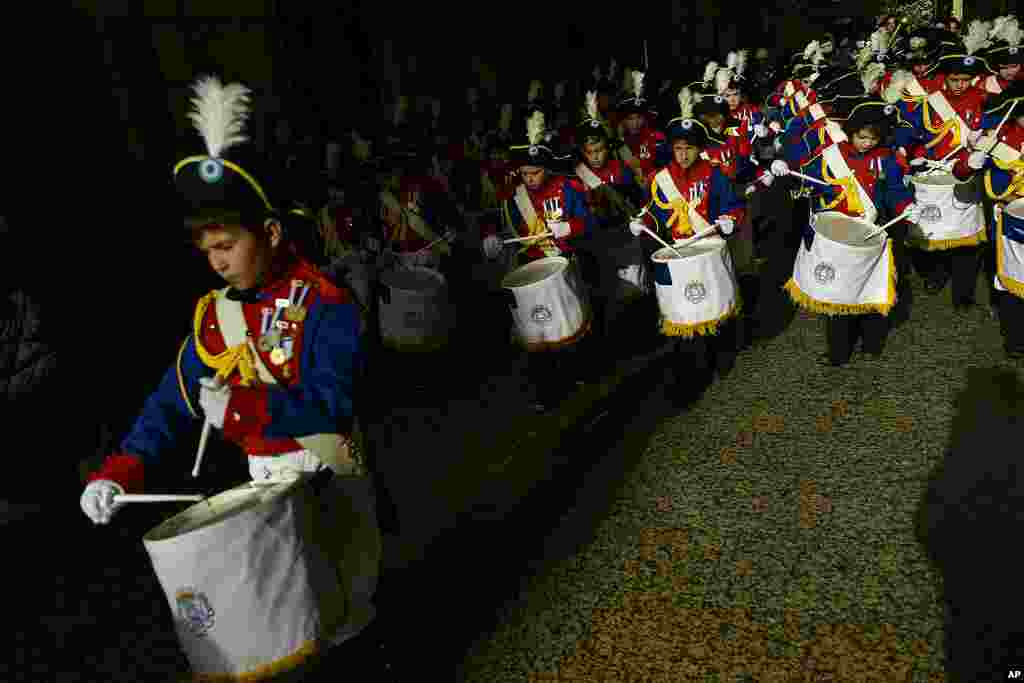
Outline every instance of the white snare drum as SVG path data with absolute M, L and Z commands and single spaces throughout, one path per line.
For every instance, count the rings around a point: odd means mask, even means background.
M 911 227 L 908 238 L 913 246 L 929 251 L 946 249 L 977 244 L 985 240 L 985 221 L 982 205 L 974 187 L 960 182 L 951 174 L 935 174 L 910 176 L 915 192 L 915 203 L 922 207 L 920 225 Z
M 684 256 L 680 258 L 671 250 L 663 247 L 652 255 L 655 289 L 661 316 L 660 332 L 668 336 L 692 337 L 697 334 L 705 335 L 717 332 L 717 323 L 739 312 L 741 302 L 731 256 L 724 239 L 714 235 L 677 250 Z
M 514 301 L 510 307 L 516 323 L 520 341 L 529 352 L 565 346 L 575 342 L 584 335 L 589 328 L 589 309 L 578 276 L 570 271 L 570 261 L 563 257 L 545 257 L 526 264 L 506 275 L 502 282 L 502 287 L 511 291 Z
M 330 597 L 337 603 L 340 592 L 335 573 L 310 537 L 313 526 L 306 482 L 302 480 L 257 488 L 247 484 L 227 491 L 192 506 L 149 531 L 142 539 L 174 616 L 179 640 L 195 675 L 257 676 L 274 668 L 296 666 L 319 649 L 325 625 L 344 613 L 344 600 L 332 606 Z
M 445 346 L 448 342 L 452 316 L 446 280 L 442 274 L 432 269 L 418 267 L 408 268 L 398 267 L 380 274 L 381 289 L 379 314 L 382 342 L 386 347 L 403 351 L 433 351 Z
M 1011 202 L 1004 208 L 995 207 L 996 212 L 1001 212 L 1001 218 L 997 219 L 996 248 L 997 269 L 993 284 L 999 291 L 1008 291 L 1017 296 L 1024 298 L 1024 199 L 1018 199 Z
M 814 234 L 808 249 L 806 236 L 802 241 L 795 260 L 793 278 L 787 287 L 796 302 L 807 310 L 832 314 L 855 314 L 876 312 L 887 315 L 895 301 L 896 272 L 893 266 L 891 242 L 883 231 L 865 242 L 863 238 L 873 230 L 871 226 L 838 212 L 820 212 L 812 217 Z

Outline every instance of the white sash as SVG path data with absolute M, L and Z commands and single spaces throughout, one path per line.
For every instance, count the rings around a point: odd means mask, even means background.
M 532 228 L 539 220 L 534 207 L 529 198 L 525 185 L 521 184 L 516 188 L 514 199 L 517 207 L 527 226 L 528 230 Z M 546 256 L 557 256 L 561 255 L 561 250 L 551 237 L 539 240 L 535 240 L 531 246 L 537 246 L 544 252 Z
M 857 188 L 860 200 L 865 210 L 863 218 L 869 222 L 874 223 L 877 217 L 877 210 L 872 200 L 844 159 L 836 142 L 828 146 L 823 152 L 824 161 L 833 171 L 834 177 L 839 178 L 851 177 Z
M 380 198 L 383 204 L 391 211 L 400 213 L 404 218 L 416 234 L 427 242 L 433 242 L 440 238 L 418 214 L 403 207 L 400 204 L 393 194 L 385 190 L 380 193 Z M 448 254 L 450 250 L 447 243 L 443 241 L 431 247 L 437 249 L 443 253 Z
M 577 175 L 582 179 L 586 187 L 590 190 L 592 190 L 604 184 L 604 181 L 599 178 L 585 163 L 579 163 L 576 168 Z
M 253 343 L 252 338 L 246 334 L 248 330 L 241 303 L 225 297 L 228 287 L 218 291 L 216 301 L 216 315 L 225 343 L 229 349 L 244 343 L 248 345 L 252 353 L 256 370 L 262 382 L 269 385 L 278 385 L 277 380 L 263 362 Z M 365 469 L 350 447 L 350 442 L 339 434 L 316 434 L 292 438 L 340 475 L 365 476 Z
M 620 160 L 628 164 L 632 162 L 634 158 L 632 154 L 631 150 L 628 145 L 624 144 L 619 150 Z
M 681 202 L 687 205 L 689 220 L 696 234 L 704 231 L 712 226 L 696 209 L 685 200 L 675 183 L 670 173 L 669 168 L 666 167 L 657 173 L 655 177 L 657 184 L 670 203 Z M 712 235 L 705 239 L 712 240 L 717 239 L 724 242 L 720 235 Z

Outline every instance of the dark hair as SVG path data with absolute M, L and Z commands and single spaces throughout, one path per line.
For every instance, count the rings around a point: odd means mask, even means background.
M 884 123 L 873 122 L 869 123 L 856 124 L 855 128 L 848 123 L 845 125 L 848 129 L 844 131 L 851 138 L 860 131 L 866 130 L 879 139 L 880 143 L 886 139 L 890 128 Z
M 265 220 L 269 217 L 274 217 L 267 214 L 258 214 L 254 212 L 240 212 L 232 214 L 225 214 L 219 218 L 211 218 L 209 222 L 196 222 L 186 226 L 188 242 L 197 247 L 205 232 L 211 229 L 218 229 L 222 226 L 239 226 L 246 231 L 259 238 L 265 235 L 264 228 Z

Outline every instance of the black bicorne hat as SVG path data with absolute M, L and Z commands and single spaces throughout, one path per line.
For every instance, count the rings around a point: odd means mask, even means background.
M 683 140 L 702 149 L 712 145 L 720 145 L 726 142 L 717 137 L 699 120 L 692 118 L 680 118 L 670 121 L 666 136 L 670 145 L 678 140 Z

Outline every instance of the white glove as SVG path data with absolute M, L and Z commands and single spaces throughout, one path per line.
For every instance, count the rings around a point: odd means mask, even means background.
M 774 176 L 770 173 L 764 173 L 758 180 L 767 187 L 770 187 L 774 180 Z
M 504 246 L 500 238 L 496 235 L 488 235 L 483 241 L 482 246 L 485 256 L 489 259 L 497 258 L 501 253 Z
M 920 222 L 922 208 L 918 203 L 913 203 L 908 206 L 904 214 L 904 219 L 912 223 L 916 224 Z
M 571 228 L 569 223 L 565 221 L 561 221 L 557 222 L 549 222 L 548 227 L 556 239 L 563 239 L 567 237 L 571 234 Z
M 81 508 L 94 524 L 108 524 L 116 511 L 125 504 L 115 502 L 115 497 L 126 494 L 124 489 L 114 481 L 101 479 L 91 482 L 86 486 L 80 499 Z
M 983 151 L 975 151 L 970 154 L 967 161 L 968 166 L 972 169 L 979 170 L 983 168 L 987 158 L 987 154 Z
M 978 147 L 978 143 L 984 135 L 984 130 L 969 130 L 966 136 L 966 140 L 970 148 L 975 149 Z
M 768 126 L 773 132 L 778 133 L 782 132 L 783 129 L 781 124 L 776 121 L 771 121 Z
M 723 235 L 729 236 L 733 233 L 735 226 L 734 219 L 728 216 L 721 216 L 716 220 L 716 224 Z
M 787 163 L 782 160 L 774 160 L 770 167 L 771 173 L 776 176 L 784 176 L 789 174 L 790 170 Z
M 642 221 L 634 220 L 629 224 L 629 228 L 634 237 L 638 237 L 646 230 L 646 225 Z
M 230 387 L 214 377 L 201 377 L 200 382 L 201 387 L 199 401 L 207 419 L 215 428 L 222 429 L 231 393 Z
M 755 124 L 753 129 L 755 134 L 757 138 L 764 138 L 768 137 L 769 133 L 769 129 L 763 124 L 759 123 L 760 124 Z

